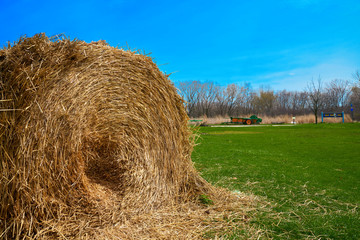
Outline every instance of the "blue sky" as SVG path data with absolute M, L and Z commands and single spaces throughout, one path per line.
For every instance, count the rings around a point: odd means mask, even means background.
M 112 46 L 126 47 L 128 45 L 133 49 L 140 49 L 151 54 L 162 71 L 173 74 L 169 78 L 174 82 L 197 80 L 214 82 L 221 85 L 250 82 L 254 89 L 263 86 L 278 90 L 303 90 L 312 78 L 316 79 L 320 76 L 324 82 L 337 78 L 351 80 L 354 72 L 360 69 L 360 0 L 231 0 L 227 1 L 195 0 L 168 1 L 157 0 L 139 1 L 112 0 L 92 1 L 67 1 L 0 0 L 0 46 L 4 46 L 8 41 L 13 42 L 25 34 L 30 36 L 43 31 L 49 36 L 62 33 L 72 38 L 77 38 L 86 42 L 105 40 Z

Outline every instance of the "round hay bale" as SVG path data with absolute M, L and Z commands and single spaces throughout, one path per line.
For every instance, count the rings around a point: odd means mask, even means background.
M 127 218 L 126 211 L 136 212 L 140 214 L 195 199 L 201 194 L 210 194 L 212 187 L 197 174 L 190 158 L 193 144 L 187 124 L 188 118 L 181 99 L 167 76 L 161 73 L 150 57 L 111 47 L 104 42 L 85 43 L 81 41 L 65 39 L 52 41 L 42 33 L 30 38 L 23 37 L 15 44 L 0 50 L 0 94 L 1 174 L 0 185 L 1 207 L 0 238 L 53 238 L 78 237 L 91 239 L 92 234 L 106 238 L 101 232 L 105 225 L 113 226 Z

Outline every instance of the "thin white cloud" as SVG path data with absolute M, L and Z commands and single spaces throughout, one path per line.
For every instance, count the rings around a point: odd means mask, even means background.
M 313 79 L 318 79 L 319 75 L 323 82 L 326 83 L 334 79 L 340 79 L 351 80 L 353 74 L 356 70 L 356 65 L 346 61 L 342 60 L 334 59 L 330 60 L 311 67 L 294 69 L 289 72 L 281 72 L 273 74 L 274 78 L 271 80 L 272 84 L 271 85 L 274 89 L 279 90 L 284 89 L 301 91 L 305 89 L 307 85 L 307 83 Z M 280 76 L 277 79 L 276 75 Z M 298 74 L 293 74 L 296 72 Z

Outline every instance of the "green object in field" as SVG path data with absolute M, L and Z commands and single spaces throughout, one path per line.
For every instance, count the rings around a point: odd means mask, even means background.
M 207 205 L 211 205 L 215 204 L 212 202 L 214 201 L 210 199 L 208 195 L 203 194 L 199 196 L 199 200 L 202 204 Z
M 238 124 L 242 124 L 240 123 L 248 125 L 254 124 L 258 124 L 262 122 L 262 119 L 257 117 L 256 115 L 253 115 L 248 118 L 234 117 L 230 117 L 231 121 L 231 123 Z

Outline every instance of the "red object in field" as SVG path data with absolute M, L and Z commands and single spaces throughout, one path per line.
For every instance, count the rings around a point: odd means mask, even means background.
M 231 123 L 238 124 L 244 124 L 249 125 L 258 123 L 262 122 L 262 119 L 257 117 L 256 115 L 253 115 L 249 118 L 232 117 L 229 119 L 231 119 Z

